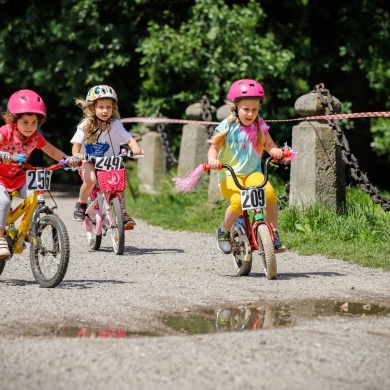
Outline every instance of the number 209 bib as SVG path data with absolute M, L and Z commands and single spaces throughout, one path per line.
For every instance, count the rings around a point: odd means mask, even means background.
M 266 207 L 266 198 L 265 189 L 263 188 L 252 188 L 250 189 L 241 191 L 241 205 L 243 210 L 247 210 L 263 208 Z

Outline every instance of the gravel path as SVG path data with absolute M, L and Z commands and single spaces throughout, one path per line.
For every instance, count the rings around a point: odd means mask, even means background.
M 317 301 L 355 303 L 390 308 L 390 273 L 379 270 L 364 268 L 334 259 L 327 259 L 321 256 L 302 256 L 289 252 L 277 255 L 279 278 L 269 282 L 261 270 L 259 258 L 255 257 L 252 273 L 247 277 L 236 277 L 230 257 L 218 253 L 213 235 L 183 232 L 173 232 L 138 221 L 135 231 L 126 232 L 126 250 L 123 256 L 113 254 L 108 237 L 104 238 L 101 250 L 96 252 L 89 250 L 85 237 L 78 224 L 70 219 L 75 200 L 74 193 L 69 197 L 56 197 L 60 214 L 67 226 L 71 242 L 71 262 L 64 281 L 55 289 L 41 289 L 32 278 L 27 251 L 8 262 L 0 279 L 1 308 L 0 335 L 0 389 L 152 389 L 381 389 L 390 388 L 390 316 L 301 316 L 298 309 L 304 305 L 309 308 Z M 277 316 L 277 311 L 287 308 L 298 320 L 291 326 L 270 326 L 254 331 L 212 333 L 191 335 L 171 329 L 160 317 L 176 315 L 183 316 L 198 315 L 204 308 L 213 313 L 225 307 L 237 308 L 242 306 L 253 309 L 268 308 Z M 76 329 L 87 328 L 86 337 L 92 329 L 125 329 L 130 338 L 55 337 L 65 334 L 66 329 Z

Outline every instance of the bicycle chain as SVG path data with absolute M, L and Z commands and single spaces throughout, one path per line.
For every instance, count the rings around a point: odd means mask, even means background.
M 371 184 L 366 174 L 360 170 L 357 158 L 352 154 L 349 147 L 349 143 L 345 135 L 340 126 L 339 120 L 334 120 L 328 119 L 328 124 L 332 127 L 337 147 L 339 147 L 341 151 L 342 160 L 349 169 L 351 177 L 360 185 L 360 187 L 365 193 L 369 194 L 371 199 L 374 204 L 381 204 L 382 209 L 386 212 L 390 210 L 390 199 L 385 196 L 381 196 L 379 190 L 375 186 Z M 329 90 L 325 88 L 324 84 L 322 83 L 316 85 L 313 92 L 317 92 L 322 105 L 325 110 L 327 115 L 335 114 L 332 102 L 332 96 Z

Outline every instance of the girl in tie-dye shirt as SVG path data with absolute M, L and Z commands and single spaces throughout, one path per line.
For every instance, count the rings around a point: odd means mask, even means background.
M 275 144 L 269 132 L 269 127 L 259 115 L 259 110 L 265 97 L 264 89 L 261 84 L 254 80 L 243 79 L 232 83 L 228 93 L 228 101 L 231 107 L 231 115 L 217 126 L 215 134 L 210 141 L 211 145 L 208 152 L 208 163 L 212 169 L 217 169 L 220 162 L 232 166 L 241 184 L 248 187 L 255 186 L 263 181 L 263 176 L 261 168 L 261 157 L 264 149 L 273 157 L 281 159 L 283 150 Z M 242 213 L 240 191 L 234 182 L 228 170 L 219 170 L 218 181 L 222 195 L 228 200 L 230 204 L 225 213 L 224 221 L 217 231 L 217 244 L 220 251 L 226 254 L 231 253 L 230 230 L 234 223 Z M 281 252 L 285 249 L 280 240 L 278 232 L 278 209 L 276 193 L 269 181 L 265 186 L 266 194 L 266 203 L 265 214 L 268 221 L 272 225 L 275 235 L 275 251 Z

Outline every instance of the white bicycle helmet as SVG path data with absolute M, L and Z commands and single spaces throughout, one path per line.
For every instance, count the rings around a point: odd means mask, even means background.
M 114 89 L 111 87 L 107 85 L 96 85 L 89 90 L 86 99 L 86 101 L 92 102 L 98 99 L 111 99 L 115 101 L 116 102 L 118 102 L 118 98 L 116 93 Z

